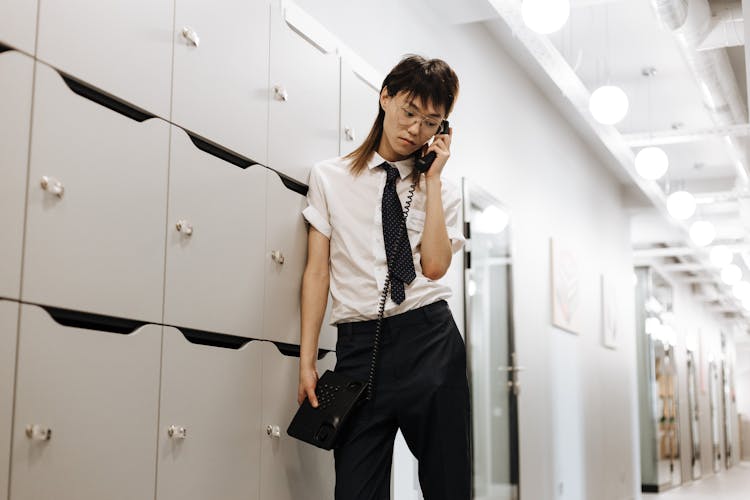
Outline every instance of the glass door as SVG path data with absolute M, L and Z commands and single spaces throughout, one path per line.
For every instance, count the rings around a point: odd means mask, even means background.
M 699 408 L 696 385 L 696 369 L 693 351 L 687 350 L 687 370 L 688 392 L 688 405 L 690 424 L 691 446 L 691 461 L 692 479 L 699 479 L 702 473 L 701 464 L 700 441 Z
M 719 398 L 720 394 L 719 383 L 719 377 L 716 362 L 711 360 L 709 364 L 709 384 L 711 416 L 712 441 L 713 463 L 713 468 L 714 472 L 719 472 L 721 460 L 720 437 L 720 420 L 719 415 L 720 403 Z
M 518 430 L 517 400 L 519 389 L 517 373 L 521 368 L 517 366 L 513 340 L 511 240 L 508 211 L 503 205 L 476 186 L 463 179 L 465 233 L 468 237 L 465 252 L 465 327 L 472 399 L 473 467 L 474 498 L 478 500 L 515 500 L 519 498 L 518 481 Z

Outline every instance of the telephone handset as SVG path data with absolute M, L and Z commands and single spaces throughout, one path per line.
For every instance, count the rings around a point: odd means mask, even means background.
M 415 167 L 418 172 L 423 173 L 427 172 L 436 158 L 436 153 L 432 151 L 428 153 L 424 156 L 420 156 L 421 154 L 421 149 L 416 152 L 417 157 L 415 161 Z M 434 135 L 447 134 L 449 130 L 449 123 L 447 120 L 443 120 L 440 128 Z

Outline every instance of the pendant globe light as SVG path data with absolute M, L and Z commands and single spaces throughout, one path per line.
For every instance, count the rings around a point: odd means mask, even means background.
M 522 17 L 526 25 L 532 30 L 541 34 L 549 34 L 558 31 L 567 21 L 570 15 L 570 4 L 569 0 L 523 0 L 522 7 Z
M 714 226 L 711 222 L 704 220 L 700 220 L 693 222 L 689 230 L 690 236 L 694 243 L 699 246 L 706 246 L 713 242 L 716 235 L 716 230 Z
M 605 84 L 601 85 L 592 92 L 589 101 L 589 110 L 595 120 L 602 124 L 609 125 L 613 125 L 621 121 L 627 114 L 629 107 L 629 101 L 627 96 L 621 88 L 615 85 L 610 84 L 609 66 L 607 62 L 609 57 L 608 22 L 609 7 L 605 5 L 604 40 L 604 57 L 606 69 L 605 74 Z
M 728 285 L 732 286 L 741 281 L 742 277 L 742 271 L 736 264 L 730 264 L 722 269 L 721 274 L 722 281 Z
M 716 267 L 722 268 L 732 263 L 733 257 L 733 253 L 724 245 L 713 247 L 710 253 L 710 259 L 712 264 Z
M 670 194 L 667 199 L 667 207 L 669 214 L 679 220 L 685 220 L 690 218 L 695 213 L 696 207 L 696 201 L 692 194 L 684 190 L 680 190 Z
M 665 175 L 668 169 L 669 163 L 667 155 L 662 148 L 650 146 L 640 150 L 635 157 L 635 167 L 638 174 L 645 179 L 650 180 L 657 180 Z M 653 67 L 642 68 L 642 75 L 648 78 L 647 85 L 648 128 L 650 135 L 653 130 L 651 109 L 651 80 L 657 70 Z

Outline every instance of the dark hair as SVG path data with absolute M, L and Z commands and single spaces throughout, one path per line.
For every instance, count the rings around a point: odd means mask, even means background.
M 386 77 L 381 87 L 381 91 L 386 88 L 388 96 L 394 96 L 401 92 L 406 92 L 409 99 L 418 97 L 425 103 L 430 103 L 436 107 L 444 107 L 446 119 L 452 110 L 459 88 L 459 83 L 456 74 L 445 61 L 438 59 L 426 59 L 417 55 L 407 55 L 394 67 Z M 360 174 L 365 168 L 379 145 L 382 136 L 385 113 L 378 100 L 378 114 L 368 135 L 361 145 L 344 157 L 351 160 L 350 171 L 356 175 Z

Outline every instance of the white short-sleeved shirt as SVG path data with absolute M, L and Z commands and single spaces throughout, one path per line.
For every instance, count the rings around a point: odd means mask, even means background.
M 331 324 L 375 319 L 387 272 L 386 257 L 383 240 L 381 205 L 386 176 L 385 170 L 379 167 L 385 161 L 376 152 L 367 167 L 358 177 L 350 173 L 350 160 L 341 157 L 322 161 L 311 169 L 307 199 L 308 206 L 302 211 L 306 220 L 330 240 L 330 289 L 332 300 Z M 426 187 L 422 176 L 421 184 L 415 192 L 406 223 L 412 250 L 416 277 L 411 284 L 405 284 L 406 300 L 397 305 L 388 297 L 384 316 L 393 316 L 452 296 L 450 288 L 439 282 L 428 279 L 421 273 L 421 241 L 425 220 Z M 461 200 L 458 187 L 442 178 L 442 198 L 447 230 L 454 253 L 461 249 L 464 242 L 460 217 Z M 410 188 L 413 159 L 390 163 L 399 169 L 401 179 L 397 183 L 397 191 L 403 206 Z

